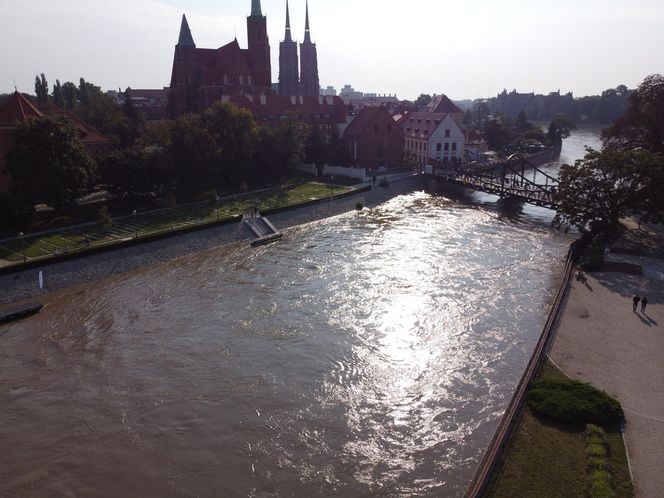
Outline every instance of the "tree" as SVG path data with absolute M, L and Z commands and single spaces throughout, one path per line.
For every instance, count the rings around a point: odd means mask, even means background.
M 44 73 L 40 73 L 42 74 L 35 77 L 35 92 L 39 106 L 43 108 L 48 105 L 49 99 L 49 87 Z
M 64 103 L 65 104 L 63 95 L 62 91 L 62 87 L 59 81 L 59 80 L 56 79 L 56 83 L 53 88 L 53 101 L 56 106 L 60 107 L 64 107 Z
M 77 131 L 69 121 L 59 116 L 45 116 L 28 120 L 17 127 L 14 133 L 14 145 L 8 156 L 6 168 L 13 180 L 12 192 L 25 200 L 29 207 L 38 202 L 45 202 L 59 211 L 64 207 L 71 204 L 84 192 L 95 172 L 96 165 L 79 140 Z
M 427 94 L 421 94 L 414 103 L 419 107 L 424 107 L 431 103 L 432 99 L 431 95 Z
M 531 126 L 528 122 L 526 113 L 522 109 L 517 116 L 516 121 L 516 132 L 523 133 L 529 130 Z
M 509 144 L 511 137 L 510 131 L 504 128 L 500 121 L 493 119 L 486 124 L 484 136 L 490 149 L 496 151 L 501 151 Z
M 625 114 L 614 122 L 612 126 L 604 130 L 602 136 L 605 146 L 627 150 L 635 150 L 641 148 L 657 153 L 664 152 L 664 76 L 657 74 L 646 77 L 635 92 L 630 96 L 627 110 Z
M 86 105 L 89 103 L 90 95 L 89 89 L 87 84 L 84 78 L 79 78 L 79 85 L 77 93 L 78 100 L 82 105 Z
M 112 192 L 117 196 L 135 200 L 149 193 L 161 191 L 165 185 L 173 179 L 173 170 L 171 161 L 169 156 L 163 148 L 155 146 L 135 147 L 116 151 L 110 154 L 100 162 L 99 171 L 101 181 Z
M 122 106 L 122 112 L 124 116 L 125 120 L 120 120 L 117 124 L 116 132 L 118 137 L 120 147 L 128 147 L 133 146 L 140 137 L 143 126 L 143 120 L 138 109 L 133 101 L 131 97 L 131 89 L 127 88 L 124 93 L 124 102 Z
M 216 159 L 213 165 L 215 180 L 218 185 L 223 182 L 227 182 L 231 185 L 237 185 L 248 176 L 250 164 L 253 155 L 256 132 L 256 127 L 253 116 L 249 111 L 237 107 L 231 104 L 218 102 L 201 114 L 202 125 L 213 138 L 216 154 Z
M 67 82 L 62 85 L 62 91 L 65 109 L 72 111 L 75 109 L 77 102 L 77 96 L 76 98 L 77 91 L 76 87 L 72 82 Z
M 576 125 L 572 121 L 562 114 L 557 114 L 550 123 L 547 134 L 547 139 L 551 145 L 555 145 L 559 146 L 562 145 L 562 140 L 569 137 L 572 131 L 576 129 Z
M 598 151 L 588 149 L 585 158 L 577 161 L 574 165 L 563 165 L 560 172 L 560 185 L 554 197 L 559 208 L 553 223 L 559 227 L 576 227 L 582 232 L 590 231 L 594 233 L 604 232 L 611 234 L 616 230 L 621 219 L 631 214 L 642 213 L 647 217 L 658 218 L 662 212 L 661 206 L 664 193 L 664 156 L 652 154 L 645 151 L 620 151 L 609 149 Z
M 213 166 L 217 161 L 218 152 L 213 136 L 203 125 L 201 115 L 187 114 L 178 118 L 173 128 L 171 136 L 171 152 L 177 176 L 183 187 L 191 193 L 195 193 L 203 190 L 210 185 L 213 180 Z

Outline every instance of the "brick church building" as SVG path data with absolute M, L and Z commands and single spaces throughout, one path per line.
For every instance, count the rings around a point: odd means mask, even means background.
M 197 48 L 185 16 L 183 14 L 178 42 L 175 49 L 168 103 L 170 117 L 175 118 L 183 114 L 202 112 L 215 102 L 239 96 L 273 96 L 270 45 L 267 30 L 267 18 L 263 15 L 260 0 L 252 0 L 251 14 L 247 19 L 248 49 L 242 49 L 236 39 L 218 49 Z M 306 25 L 304 42 L 300 44 L 301 61 L 299 76 L 297 45 L 292 39 L 290 31 L 290 18 L 287 3 L 286 38 L 280 45 L 280 95 L 286 96 L 295 95 L 319 97 L 319 83 L 316 45 L 312 43 L 309 30 L 308 3 L 306 14 Z

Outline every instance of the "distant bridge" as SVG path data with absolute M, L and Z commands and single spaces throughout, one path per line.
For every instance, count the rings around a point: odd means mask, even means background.
M 514 154 L 504 161 L 483 165 L 461 165 L 455 170 L 434 168 L 433 172 L 434 176 L 448 182 L 496 195 L 502 198 L 513 198 L 529 204 L 545 207 L 551 209 L 558 209 L 554 197 L 559 185 L 558 179 L 549 175 L 530 162 L 527 157 L 518 154 Z

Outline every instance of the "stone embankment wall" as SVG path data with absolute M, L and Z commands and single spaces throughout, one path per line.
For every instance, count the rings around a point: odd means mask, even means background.
M 246 243 L 246 250 L 253 250 L 248 246 L 253 235 L 243 223 L 239 222 L 149 242 L 138 244 L 111 251 L 86 256 L 57 263 L 35 267 L 24 271 L 0 276 L 0 304 L 6 304 L 46 293 L 175 259 L 186 255 L 236 243 Z M 423 181 L 421 177 L 413 177 L 391 183 L 389 187 L 377 187 L 372 190 L 341 198 L 330 200 L 324 200 L 314 204 L 270 215 L 270 219 L 275 226 L 281 230 L 294 226 L 307 223 L 353 210 L 357 202 L 361 201 L 368 207 L 377 205 L 399 195 L 423 188 Z M 39 271 L 44 271 L 44 289 L 39 290 Z

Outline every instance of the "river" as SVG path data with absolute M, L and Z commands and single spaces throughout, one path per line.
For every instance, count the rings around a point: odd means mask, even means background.
M 372 209 L 350 213 L 289 230 L 282 242 L 255 250 L 231 245 L 45 296 L 46 307 L 38 316 L 0 329 L 0 495 L 15 496 L 458 496 L 462 495 L 527 363 L 558 285 L 570 239 L 550 229 L 543 209 L 528 207 L 505 211 L 487 196 L 472 193 L 468 202 L 415 191 Z

